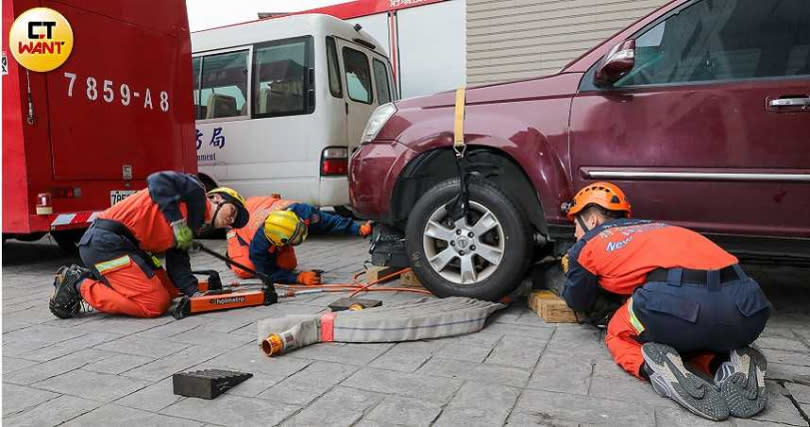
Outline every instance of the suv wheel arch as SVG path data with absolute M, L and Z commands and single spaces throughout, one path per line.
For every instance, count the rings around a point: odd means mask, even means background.
M 523 169 L 505 152 L 492 148 L 472 147 L 468 149 L 467 158 L 471 171 L 495 184 L 511 196 L 535 230 L 548 237 L 548 228 L 543 209 L 536 190 Z M 395 184 L 391 200 L 392 223 L 403 230 L 409 213 L 419 198 L 438 183 L 458 176 L 453 150 L 446 148 L 441 148 L 422 153 L 406 165 Z

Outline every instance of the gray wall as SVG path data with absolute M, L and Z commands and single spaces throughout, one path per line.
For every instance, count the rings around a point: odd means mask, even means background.
M 470 85 L 546 75 L 556 72 L 565 64 L 632 22 L 668 2 L 666 0 L 467 0 L 467 81 Z

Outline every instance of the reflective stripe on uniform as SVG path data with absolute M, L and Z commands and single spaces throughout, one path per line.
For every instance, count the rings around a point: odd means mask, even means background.
M 627 305 L 628 308 L 629 318 L 631 324 L 638 334 L 640 334 L 646 329 L 634 313 L 633 310 L 633 302 L 632 298 L 630 298 Z
M 95 264 L 95 268 L 96 268 L 98 272 L 103 274 L 112 270 L 120 268 L 128 265 L 131 263 L 131 259 L 129 255 L 124 255 L 124 256 L 111 260 Z
M 237 235 L 235 230 L 231 230 L 227 232 L 226 237 L 228 239 L 230 239 L 236 237 Z

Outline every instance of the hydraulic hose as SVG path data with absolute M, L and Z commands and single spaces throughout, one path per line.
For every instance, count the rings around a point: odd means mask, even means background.
M 258 344 L 268 356 L 275 355 L 318 342 L 345 342 L 360 343 L 409 341 L 465 334 L 475 332 L 483 328 L 489 315 L 507 305 L 464 297 L 450 297 L 442 299 L 432 298 L 424 298 L 417 301 L 393 306 L 368 308 L 360 311 L 346 311 L 307 315 L 295 315 L 258 321 Z

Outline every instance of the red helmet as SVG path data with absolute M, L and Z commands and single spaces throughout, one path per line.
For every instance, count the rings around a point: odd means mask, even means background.
M 572 202 L 567 203 L 563 208 L 564 212 L 569 220 L 573 220 L 575 216 L 582 211 L 588 206 L 594 204 L 610 211 L 626 211 L 627 217 L 631 217 L 631 206 L 623 191 L 617 186 L 608 182 L 598 182 L 589 185 L 578 191 Z

